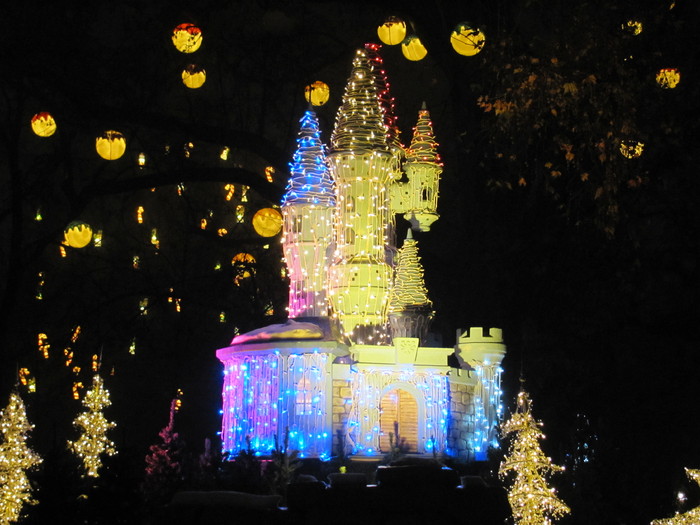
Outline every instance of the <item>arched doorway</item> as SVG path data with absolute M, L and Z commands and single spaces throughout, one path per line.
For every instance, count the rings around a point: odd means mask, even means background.
M 400 438 L 404 443 L 406 452 L 417 452 L 418 436 L 418 404 L 414 396 L 407 390 L 397 388 L 387 391 L 380 401 L 380 450 L 385 453 L 390 450 L 390 433 L 396 434 L 396 424 L 398 424 L 398 431 Z

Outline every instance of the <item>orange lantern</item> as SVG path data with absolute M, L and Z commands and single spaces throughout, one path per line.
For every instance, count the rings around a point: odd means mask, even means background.
M 396 45 L 402 43 L 406 36 L 406 23 L 402 20 L 400 18 L 391 16 L 384 23 L 377 28 L 377 33 L 380 40 L 387 45 Z
M 453 48 L 458 54 L 465 56 L 473 56 L 479 53 L 485 45 L 485 35 L 480 29 L 471 27 L 468 23 L 463 22 L 457 25 L 450 37 L 450 41 Z
M 126 142 L 124 136 L 120 132 L 109 130 L 96 139 L 96 149 L 98 154 L 103 158 L 107 160 L 115 160 L 121 157 L 125 153 L 126 147 Z
M 204 84 L 206 80 L 206 73 L 204 69 L 194 64 L 189 64 L 182 72 L 182 80 L 185 85 L 189 88 L 194 89 L 200 88 Z
M 200 48 L 202 41 L 202 33 L 200 28 L 190 23 L 183 23 L 174 28 L 172 37 L 172 41 L 177 50 L 183 53 L 192 53 L 196 51 Z
M 272 237 L 278 234 L 282 227 L 283 220 L 279 211 L 273 208 L 263 208 L 256 212 L 252 220 L 253 227 L 258 234 L 263 237 Z
M 31 126 L 34 133 L 40 137 L 49 137 L 53 135 L 57 128 L 56 122 L 50 113 L 46 112 L 40 112 L 33 116 L 31 120 Z
M 427 50 L 418 37 L 413 35 L 406 38 L 401 44 L 402 52 L 405 58 L 412 61 L 421 61 L 427 54 Z
M 315 81 L 315 82 L 305 87 L 305 99 L 314 106 L 321 106 L 328 102 L 330 94 L 329 86 L 325 83 L 321 81 Z
M 74 248 L 82 248 L 88 245 L 92 238 L 92 230 L 89 225 L 81 221 L 72 221 L 64 231 L 64 243 Z

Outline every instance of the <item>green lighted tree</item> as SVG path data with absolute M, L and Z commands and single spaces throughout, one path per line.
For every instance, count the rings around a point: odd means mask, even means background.
M 21 398 L 17 393 L 13 392 L 10 396 L 9 402 L 6 408 L 0 412 L 0 524 L 4 525 L 20 520 L 22 508 L 26 504 L 36 504 L 31 495 L 31 486 L 26 472 L 41 463 L 41 458 L 27 446 L 26 440 L 33 427 L 28 421 L 24 404 Z
M 91 477 L 99 477 L 99 470 L 102 465 L 101 455 L 106 454 L 111 456 L 117 453 L 114 444 L 107 436 L 107 431 L 117 425 L 113 422 L 109 422 L 103 414 L 103 409 L 111 404 L 109 397 L 109 393 L 104 387 L 102 379 L 98 374 L 94 374 L 92 386 L 86 393 L 82 403 L 86 410 L 77 416 L 73 424 L 81 430 L 81 435 L 76 442 L 68 441 L 68 448 L 79 457 L 83 464 L 86 474 Z
M 541 424 L 535 421 L 531 413 L 531 403 L 526 392 L 521 390 L 518 396 L 516 412 L 503 426 L 503 435 L 514 434 L 514 438 L 510 446 L 508 454 L 503 460 L 499 469 L 499 475 L 505 481 L 513 475 L 508 492 L 508 498 L 516 525 L 545 525 L 551 523 L 550 517 L 557 518 L 570 512 L 569 507 L 556 496 L 555 489 L 549 487 L 546 477 L 552 473 L 562 471 L 563 468 L 552 463 L 550 458 L 546 457 L 540 447 L 539 440 L 545 438 L 539 428 Z

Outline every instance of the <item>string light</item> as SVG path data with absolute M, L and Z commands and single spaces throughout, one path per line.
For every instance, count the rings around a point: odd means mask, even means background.
M 224 186 L 224 190 L 228 192 L 227 193 L 225 199 L 226 201 L 230 201 L 234 195 L 235 191 L 235 186 L 232 184 L 227 184 Z
M 26 473 L 38 466 L 42 461 L 39 455 L 30 448 L 27 444 L 28 435 L 34 427 L 28 422 L 25 406 L 21 398 L 16 392 L 12 392 L 7 406 L 0 413 L 0 523 L 7 524 L 16 522 L 21 519 L 24 505 L 32 505 L 38 503 L 32 496 L 32 487 Z
M 531 413 L 531 403 L 526 392 L 521 390 L 518 396 L 516 411 L 504 425 L 502 430 L 504 435 L 515 434 L 509 449 L 508 455 L 504 457 L 499 469 L 499 476 L 504 480 L 513 475 L 508 492 L 508 498 L 516 525 L 537 525 L 551 523 L 550 517 L 558 518 L 570 513 L 569 507 L 556 496 L 556 491 L 547 484 L 547 476 L 552 473 L 563 471 L 563 467 L 553 464 L 550 458 L 546 457 L 540 448 L 539 441 L 545 437 L 540 430 L 541 423 L 536 422 Z
M 683 513 L 677 513 L 673 518 L 665 519 L 653 520 L 650 525 L 697 525 L 700 521 L 700 506 Z M 694 469 L 684 468 L 689 479 L 700 485 L 700 469 Z M 677 498 L 680 503 L 685 502 L 687 498 L 684 493 L 679 492 Z
M 37 290 L 35 296 L 36 300 L 42 300 L 43 298 L 43 289 L 45 282 L 45 278 L 44 280 L 45 275 L 43 271 L 39 271 L 41 272 L 38 272 L 38 277 Z
M 75 418 L 74 424 L 82 433 L 76 442 L 68 441 L 68 448 L 81 459 L 86 475 L 90 477 L 98 477 L 102 462 L 101 455 L 106 454 L 111 456 L 117 453 L 113 443 L 107 438 L 107 432 L 117 425 L 107 420 L 102 411 L 110 405 L 109 393 L 104 387 L 101 377 L 96 373 L 93 377 L 92 386 L 86 393 L 82 403 L 86 409 Z
M 81 331 L 81 327 L 80 325 L 76 325 L 73 330 L 73 332 L 71 336 L 71 343 L 75 343 L 80 335 Z
M 137 221 L 139 224 L 143 224 L 144 220 L 144 219 L 143 215 L 145 210 L 143 206 L 138 206 L 136 211 L 136 215 Z
M 48 344 L 48 336 L 44 333 L 38 333 L 38 348 L 45 360 L 49 358 L 49 354 L 50 344 Z

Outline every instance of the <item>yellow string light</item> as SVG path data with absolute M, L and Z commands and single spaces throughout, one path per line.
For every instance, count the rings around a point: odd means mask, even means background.
M 651 525 L 697 525 L 700 521 L 700 505 L 684 513 L 680 513 L 669 519 L 652 520 Z M 692 469 L 686 468 L 685 470 L 688 478 L 700 485 L 700 469 Z
M 103 413 L 104 408 L 110 406 L 109 392 L 104 387 L 101 377 L 96 373 L 93 378 L 92 386 L 86 393 L 82 403 L 86 409 L 74 419 L 74 424 L 82 433 L 77 441 L 68 441 L 68 448 L 81 459 L 86 475 L 92 477 L 98 477 L 102 464 L 101 455 L 106 454 L 111 456 L 117 453 L 114 444 L 107 437 L 107 431 L 113 428 L 117 425 L 107 420 Z

